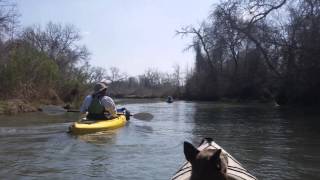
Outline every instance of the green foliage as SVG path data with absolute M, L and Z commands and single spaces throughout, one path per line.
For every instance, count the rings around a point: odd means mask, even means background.
M 12 68 L 17 73 L 16 77 L 20 77 L 20 81 L 46 85 L 47 86 L 51 86 L 58 78 L 58 66 L 44 53 L 39 52 L 34 48 L 27 46 L 21 46 L 12 50 L 11 56 Z
M 34 91 L 40 90 L 42 88 L 51 88 L 58 79 L 58 68 L 56 64 L 43 53 L 42 53 L 28 45 L 15 42 L 8 44 L 8 46 L 10 49 L 8 53 L 9 60 L 1 66 L 0 77 L 1 75 L 1 91 L 8 96 L 13 95 L 16 93 L 22 93 L 17 96 L 27 96 Z
M 39 26 L 30 27 L 23 29 L 21 34 L 14 39 L 11 39 L 0 44 L 0 91 L 2 99 L 18 98 L 39 101 L 40 99 L 47 103 L 61 103 L 61 97 L 65 102 L 77 101 L 81 93 L 85 91 L 90 77 L 90 73 L 88 69 L 87 59 L 89 54 L 86 48 L 77 44 L 80 39 L 79 31 L 74 26 L 70 25 L 63 26 L 59 24 L 50 23 L 43 29 Z

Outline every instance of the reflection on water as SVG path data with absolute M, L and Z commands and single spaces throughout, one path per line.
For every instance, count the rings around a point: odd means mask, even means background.
M 48 179 L 101 179 L 118 180 L 131 179 L 148 180 L 153 179 L 160 180 L 169 179 L 178 168 L 184 160 L 182 145 L 185 140 L 198 144 L 203 137 L 211 137 L 235 157 L 250 171 L 260 179 L 320 179 L 320 141 L 316 138 L 320 136 L 319 120 L 320 116 L 317 110 L 310 109 L 298 110 L 293 108 L 288 109 L 258 104 L 231 104 L 175 101 L 171 104 L 158 101 L 140 101 L 135 103 L 131 99 L 129 105 L 122 101 L 122 106 L 127 107 L 132 113 L 147 112 L 153 114 L 155 118 L 150 121 L 144 121 L 133 119 L 124 127 L 116 130 L 76 136 L 66 133 L 70 124 L 78 118 L 78 114 L 68 113 L 57 116 L 49 116 L 42 113 L 33 113 L 14 116 L 0 116 L 0 179 L 41 179 L 51 177 Z
M 100 145 L 108 143 L 112 143 L 116 134 L 119 129 L 114 129 L 116 130 L 112 130 L 99 132 L 88 134 L 74 135 L 70 134 L 70 136 L 72 136 L 77 139 L 85 142 L 94 144 L 99 145 L 100 143 Z

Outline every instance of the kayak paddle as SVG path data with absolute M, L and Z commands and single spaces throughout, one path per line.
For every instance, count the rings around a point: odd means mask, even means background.
M 64 109 L 63 107 L 52 105 L 41 106 L 40 111 L 41 111 L 49 115 L 61 115 L 67 112 L 80 112 L 79 110 L 75 109 Z M 129 114 L 134 118 L 139 120 L 150 121 L 154 116 L 152 114 L 144 112 L 139 112 L 141 113 Z

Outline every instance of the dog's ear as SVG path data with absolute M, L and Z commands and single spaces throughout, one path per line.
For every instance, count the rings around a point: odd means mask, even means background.
M 223 150 L 219 149 L 215 152 L 215 156 L 216 154 L 219 158 L 220 156 L 220 155 L 222 151 Z
M 216 165 L 218 170 L 222 169 L 221 168 L 221 166 L 220 161 L 221 163 L 220 157 L 221 151 L 222 153 L 221 149 L 218 149 L 212 156 L 210 159 L 211 162 Z
M 222 151 L 221 149 L 218 149 L 211 158 L 211 160 L 215 161 L 216 160 L 220 159 L 220 155 Z
M 195 160 L 196 157 L 199 152 L 200 151 L 196 149 L 193 145 L 188 142 L 185 141 L 184 144 L 184 153 L 187 160 L 191 163 Z

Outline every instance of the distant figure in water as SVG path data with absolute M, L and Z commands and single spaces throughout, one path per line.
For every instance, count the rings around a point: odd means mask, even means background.
M 168 96 L 167 99 L 167 103 L 172 103 L 173 101 L 173 97 L 172 96 Z

